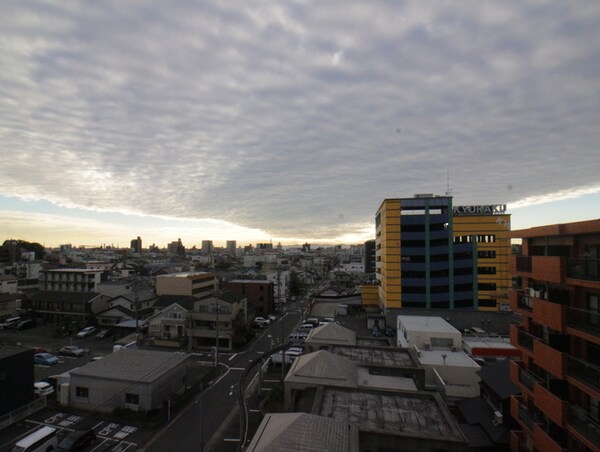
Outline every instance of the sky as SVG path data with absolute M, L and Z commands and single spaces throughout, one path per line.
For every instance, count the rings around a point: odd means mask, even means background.
M 145 1 L 60 2 L 3 0 L 0 5 L 0 236 L 55 245 L 128 245 L 131 239 L 141 235 L 144 245 L 164 245 L 181 237 L 185 246 L 199 245 L 202 240 L 283 243 L 357 243 L 375 237 L 374 215 L 384 198 L 410 197 L 416 193 L 453 194 L 455 205 L 508 204 L 513 229 L 600 218 L 600 2 L 574 1 L 292 1 Z

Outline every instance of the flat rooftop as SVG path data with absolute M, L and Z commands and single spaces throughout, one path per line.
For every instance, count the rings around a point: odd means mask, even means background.
M 386 432 L 444 440 L 465 441 L 457 425 L 452 419 L 450 414 L 439 398 L 428 394 L 397 393 L 372 391 L 353 391 L 328 387 L 324 389 L 319 406 L 315 408 L 315 414 L 327 417 L 354 425 L 358 425 L 361 431 L 369 431 Z
M 228 281 L 230 283 L 235 283 L 254 284 L 272 284 L 273 282 L 269 280 L 263 280 L 245 279 L 234 279 L 236 280 Z
M 189 277 L 198 276 L 208 275 L 211 273 L 207 272 L 176 272 L 178 273 L 174 273 L 163 275 L 159 275 L 158 278 L 168 277 L 175 278 L 185 278 Z
M 449 350 L 435 350 L 425 351 L 421 350 L 419 359 L 423 365 L 444 365 L 458 367 L 464 367 L 468 368 L 471 367 L 479 369 L 480 367 L 472 358 L 462 351 L 458 351 L 454 352 Z
M 329 350 L 333 353 L 346 357 L 352 360 L 368 366 L 387 367 L 397 367 L 408 368 L 419 367 L 419 364 L 414 361 L 412 355 L 408 350 L 400 348 L 379 348 L 332 346 Z
M 460 334 L 460 332 L 441 317 L 419 316 L 407 316 L 399 315 L 397 318 L 400 323 L 402 323 L 407 331 L 416 332 L 437 332 L 456 333 Z

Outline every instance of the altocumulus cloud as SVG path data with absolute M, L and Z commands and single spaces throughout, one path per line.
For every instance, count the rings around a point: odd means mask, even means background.
M 447 169 L 459 203 L 513 202 L 583 189 L 597 191 L 599 162 L 596 146 L 600 137 L 600 66 L 600 4 L 596 2 L 463 1 L 452 2 L 285 2 L 273 1 L 185 2 L 4 2 L 0 16 L 0 112 L 0 194 L 95 209 L 184 218 L 212 218 L 266 231 L 273 236 L 322 238 L 348 236 L 362 232 L 383 198 L 409 196 L 418 192 L 444 192 Z

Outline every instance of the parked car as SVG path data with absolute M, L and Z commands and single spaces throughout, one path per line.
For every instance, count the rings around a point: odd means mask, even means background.
M 393 328 L 389 326 L 385 328 L 385 336 L 390 337 L 395 337 L 396 335 L 396 330 Z
M 76 346 L 64 346 L 59 350 L 59 354 L 67 356 L 81 357 L 85 354 L 85 350 L 82 349 Z
M 256 317 L 253 321 L 253 325 L 263 328 L 267 327 L 271 322 L 270 320 L 262 317 Z
M 48 366 L 57 364 L 59 360 L 58 359 L 57 357 L 49 353 L 36 353 L 34 356 L 34 364 L 46 365 Z
M 95 444 L 97 438 L 95 432 L 91 429 L 86 430 L 80 430 L 74 431 L 70 433 L 60 442 L 58 446 L 57 451 L 81 451 Z
M 83 338 L 87 337 L 91 335 L 96 331 L 96 327 L 92 326 L 89 326 L 84 328 L 76 334 L 78 338 Z
M 96 335 L 96 339 L 103 339 L 109 336 L 111 333 L 109 329 L 104 329 L 97 333 Z
M 32 319 L 26 319 L 21 321 L 17 324 L 16 329 L 18 331 L 22 331 L 28 329 L 34 328 L 36 325 L 35 321 Z
M 273 315 L 269 315 L 268 318 L 271 322 L 273 322 L 277 320 L 277 316 Z
M 35 394 L 41 397 L 44 397 L 54 393 L 54 388 L 50 384 L 46 382 L 41 381 L 39 382 L 35 382 L 33 386 L 34 386 L 34 394 Z
M 379 328 L 375 327 L 374 327 L 372 331 L 372 336 L 375 337 L 383 337 L 384 334 L 383 333 Z

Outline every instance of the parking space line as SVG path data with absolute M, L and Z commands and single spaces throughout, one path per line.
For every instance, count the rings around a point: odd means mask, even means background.
M 237 355 L 237 353 L 234 354 L 227 360 L 230 361 L 236 357 Z

